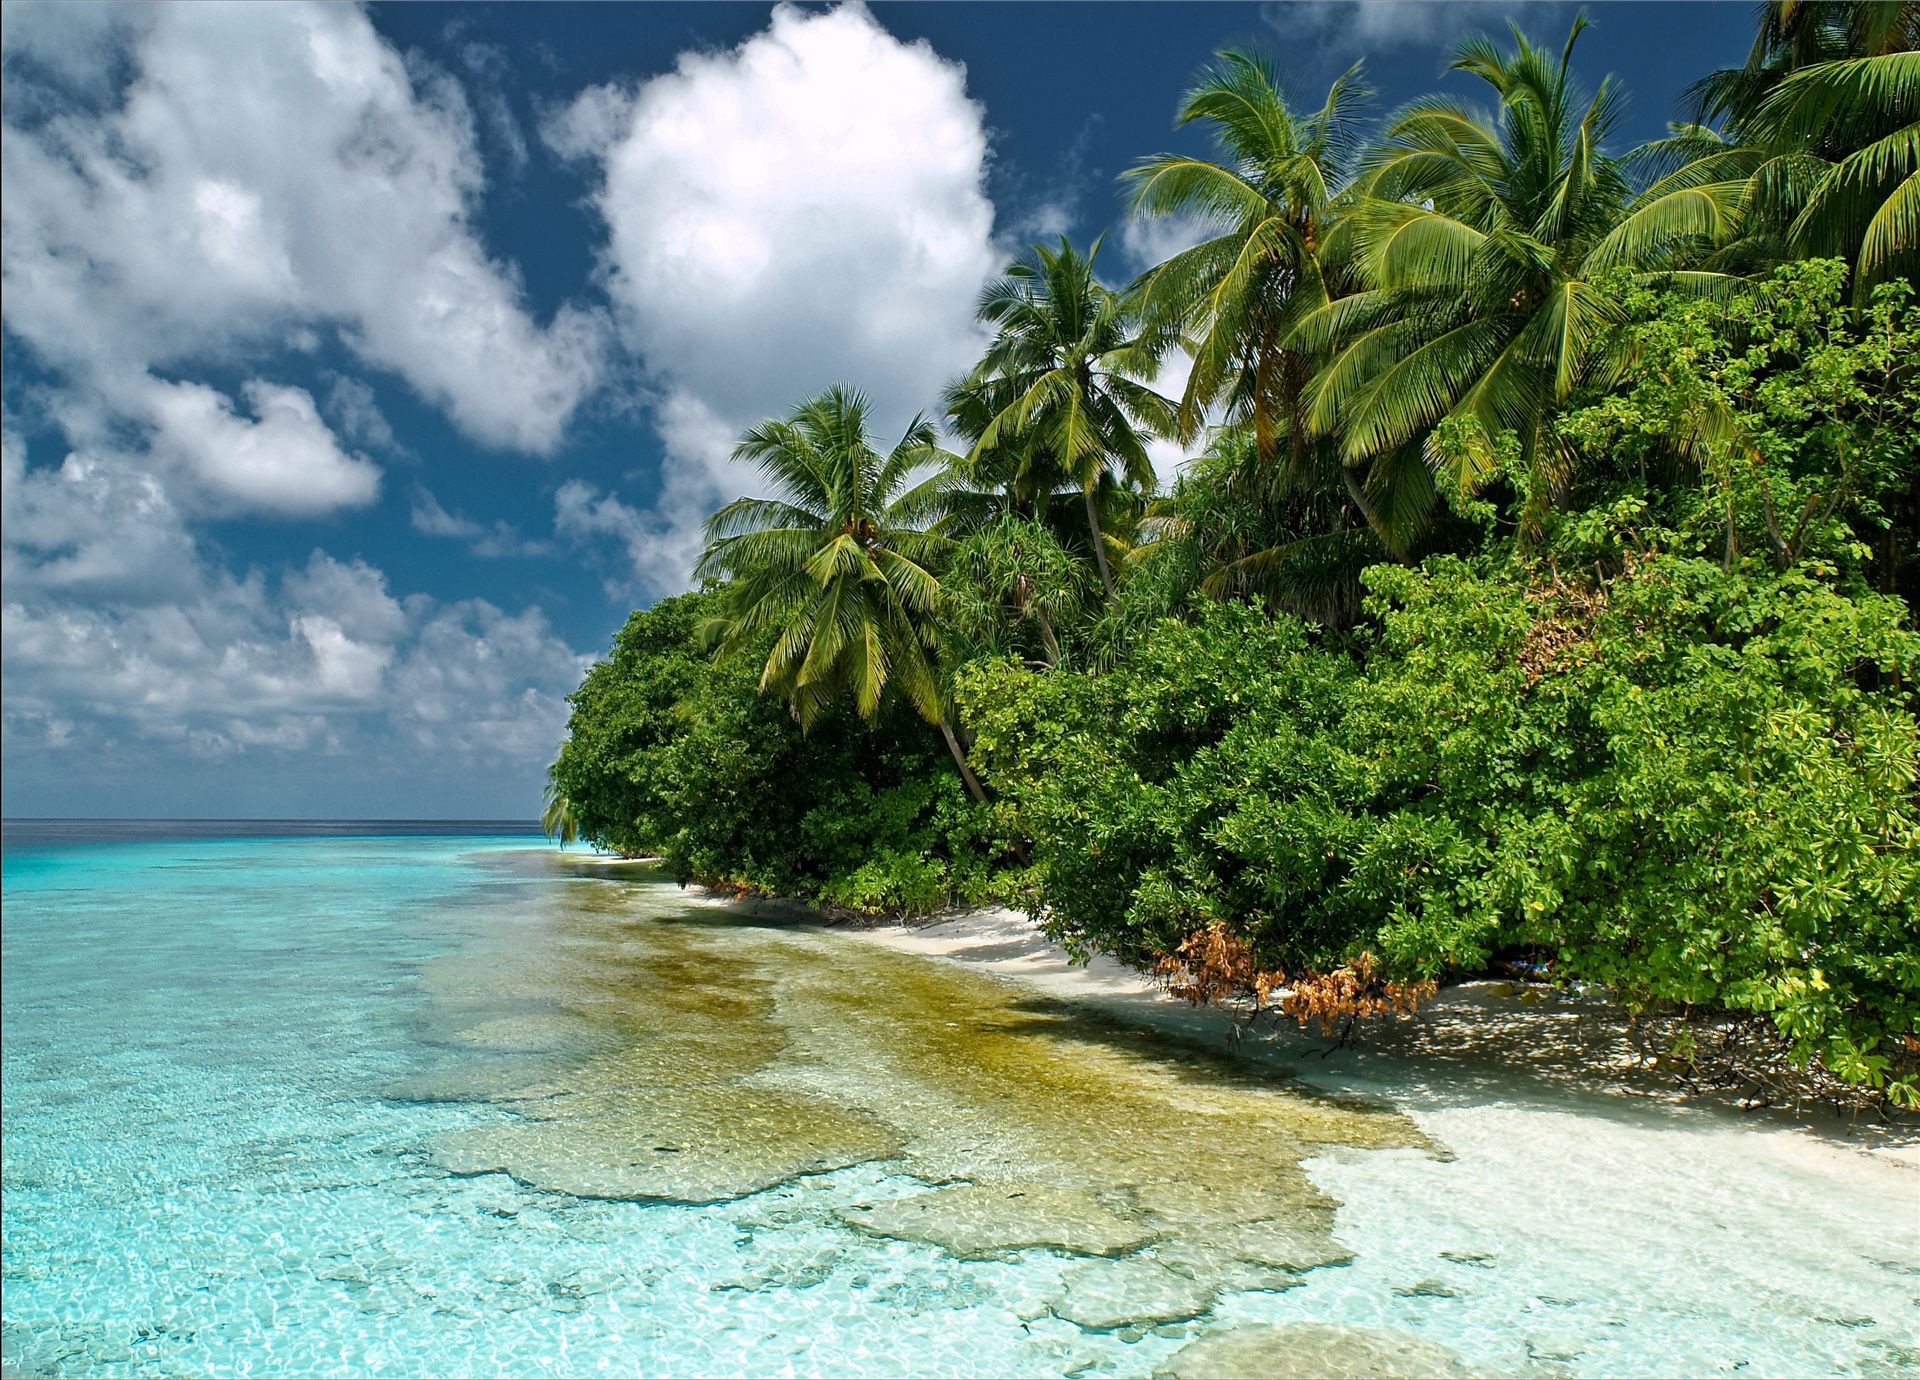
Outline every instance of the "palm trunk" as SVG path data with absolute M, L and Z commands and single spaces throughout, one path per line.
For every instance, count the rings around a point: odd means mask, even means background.
M 1049 666 L 1057 666 L 1062 654 L 1050 619 L 1043 610 L 1035 609 L 1034 615 L 1038 630 L 1046 652 Z
M 1051 620 L 1043 609 L 1032 606 L 1031 580 L 1023 575 L 1017 578 L 1014 591 L 1017 612 L 1023 618 L 1031 616 L 1035 622 L 1042 641 L 1048 667 L 1057 665 L 1060 658 L 1060 650 Z
M 1117 604 L 1116 589 L 1104 548 L 1104 539 L 1098 516 L 1093 488 L 1087 488 L 1084 492 L 1086 511 L 1096 560 L 1106 597 L 1110 605 Z
M 960 774 L 970 793 L 977 802 L 986 803 L 987 797 L 979 781 L 970 768 L 964 751 L 947 719 L 943 716 L 939 724 L 940 731 L 952 755 Z

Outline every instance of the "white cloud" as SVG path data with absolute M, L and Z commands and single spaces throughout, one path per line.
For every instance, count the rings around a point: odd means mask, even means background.
M 410 521 L 414 529 L 426 535 L 469 541 L 480 537 L 486 530 L 481 524 L 449 512 L 430 491 L 421 488 L 416 491 L 410 514 Z
M 423 487 L 417 487 L 409 516 L 413 528 L 426 535 L 448 538 L 466 543 L 473 554 L 486 559 L 547 555 L 552 549 L 548 542 L 525 538 L 514 525 L 502 519 L 489 526 L 446 509 L 434 495 Z
M 1161 489 L 1168 490 L 1194 454 L 1206 444 L 1203 437 L 1190 444 L 1151 436 L 1146 439 L 1145 445 Z M 1163 357 L 1159 373 L 1152 384 L 1156 391 L 1178 403 L 1184 396 L 1194 361 L 1185 350 L 1176 348 Z M 1205 415 L 1205 426 L 1217 425 L 1222 419 L 1222 411 L 1216 407 Z
M 540 137 L 554 153 L 567 160 L 596 159 L 604 155 L 627 130 L 631 120 L 634 97 L 631 90 L 613 82 L 584 89 L 571 102 L 545 111 L 539 123 Z
M 1476 31 L 1503 32 L 1508 18 L 1518 18 L 1547 0 L 1423 0 L 1270 0 L 1261 6 L 1261 19 L 1287 41 L 1313 44 L 1328 56 L 1336 50 L 1356 56 L 1383 48 L 1415 46 L 1444 46 L 1448 41 Z
M 367 363 L 393 371 L 477 440 L 500 447 L 547 452 L 600 375 L 603 335 L 598 314 L 569 306 L 543 326 L 528 314 L 515 270 L 488 257 L 470 223 L 483 178 L 471 111 L 452 79 L 412 73 L 356 8 L 338 4 L 152 6 L 137 25 L 75 26 L 58 7 L 9 12 L 8 36 L 32 61 L 8 61 L 9 120 L 4 129 L 4 247 L 0 249 L 7 324 L 38 356 L 121 410 L 149 370 L 176 376 L 187 366 L 281 345 L 305 328 L 330 326 Z M 123 60 L 134 74 L 115 105 L 99 114 L 73 108 L 28 127 L 12 122 L 13 100 L 35 95 L 34 63 L 73 85 L 103 87 Z
M 781 5 L 766 30 L 729 53 L 683 53 L 676 68 L 632 92 L 596 87 L 544 123 L 547 142 L 574 157 L 599 151 L 604 179 L 597 202 L 609 228 L 608 281 L 622 333 L 657 390 L 656 419 L 668 453 L 662 493 L 639 540 L 627 540 L 641 583 L 658 593 L 684 585 L 699 522 L 715 504 L 752 486 L 752 475 L 726 458 L 740 430 L 838 381 L 859 385 L 875 398 L 883 430 L 899 430 L 916 410 L 935 408 L 941 386 L 969 365 L 982 343 L 971 310 L 1000 257 L 992 242 L 993 209 L 982 190 L 988 145 L 980 110 L 965 94 L 965 72 L 924 45 L 899 43 L 857 4 L 818 14 Z
M 338 433 L 352 443 L 390 453 L 406 452 L 378 405 L 374 390 L 363 381 L 337 374 L 328 374 L 329 388 L 323 404 L 323 413 Z
M 154 428 L 153 447 L 158 456 L 176 459 L 201 483 L 217 506 L 285 516 L 310 516 L 371 503 L 378 493 L 380 470 L 364 457 L 343 452 L 319 416 L 312 397 L 303 390 L 249 380 L 240 389 L 253 418 L 236 415 L 230 399 L 203 384 L 151 382 L 147 412 Z
M 1015 258 L 1034 243 L 1052 244 L 1078 224 L 1088 192 L 1098 187 L 1104 196 L 1108 181 L 1100 170 L 1090 166 L 1091 151 L 1104 117 L 1098 113 L 1089 114 L 1045 176 L 1036 181 L 1019 173 L 1010 174 L 1005 164 L 1000 167 L 1002 224 L 997 238 L 1003 258 Z
M 1132 216 L 1120 224 L 1119 247 L 1133 274 L 1138 275 L 1164 262 L 1173 256 L 1200 243 L 1222 231 L 1201 218 L 1180 215 L 1158 217 Z
M 268 756 L 288 767 L 267 776 L 298 794 L 324 773 L 315 756 L 349 761 L 343 781 L 409 763 L 419 772 L 457 761 L 470 789 L 475 773 L 497 772 L 531 813 L 538 774 L 558 742 L 567 713 L 563 697 L 578 681 L 586 660 L 566 646 L 537 606 L 511 614 L 479 599 L 445 603 L 421 593 L 398 598 L 378 568 L 315 550 L 301 566 L 233 575 L 208 558 L 191 536 L 163 481 L 137 455 L 75 452 L 56 467 L 27 467 L 24 447 L 9 426 L 0 445 L 6 521 L 0 540 L 6 602 L 0 621 L 0 708 L 11 780 L 37 783 L 44 799 L 73 779 L 97 778 L 93 808 L 123 806 L 129 788 L 149 792 L 148 808 L 176 808 L 195 761 Z M 230 767 L 206 781 L 240 782 Z
M 683 587 L 701 549 L 703 512 L 693 513 L 683 504 L 663 512 L 642 512 L 609 493 L 603 493 L 583 481 L 572 480 L 561 485 L 555 496 L 555 533 L 582 550 L 593 551 L 608 540 L 620 551 L 620 569 L 603 583 L 609 595 L 617 597 L 637 582 L 642 588 L 670 592 Z
M 144 29 L 152 16 L 148 7 L 110 4 L 75 4 L 68 0 L 11 0 L 0 7 L 0 50 L 7 65 L 22 64 L 49 77 L 65 92 L 99 100 L 110 94 L 113 58 L 130 36 Z M 30 87 L 21 93 L 36 109 L 57 93 L 37 92 Z
M 511 175 L 517 176 L 524 171 L 530 157 L 526 138 L 506 93 L 513 79 L 514 67 L 506 50 L 498 45 L 481 42 L 468 42 L 460 49 L 461 60 L 474 82 L 489 136 Z
M 180 597 L 192 587 L 193 545 L 167 492 L 153 476 L 77 453 L 55 468 L 26 469 L 24 445 L 9 428 L 0 447 L 0 505 L 6 517 L 0 528 L 0 583 L 13 599 L 32 591 L 136 601 L 166 601 Z
M 305 568 L 288 572 L 282 579 L 282 596 L 290 607 L 301 611 L 299 617 L 322 618 L 344 632 L 373 643 L 388 644 L 400 639 L 407 627 L 408 617 L 401 603 L 389 595 L 385 574 L 361 560 L 339 561 L 319 550 L 313 551 Z

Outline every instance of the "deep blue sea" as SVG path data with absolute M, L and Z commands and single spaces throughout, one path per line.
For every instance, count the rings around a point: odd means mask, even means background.
M 1389 1330 L 1445 1348 L 1479 1374 L 1895 1375 L 1920 1373 L 1920 1176 L 1787 1131 L 1404 1067 L 1353 1064 L 1341 1092 L 1395 1095 L 1399 1111 L 1313 1101 L 956 977 L 951 999 L 994 1014 L 979 1068 L 940 1069 L 941 1012 L 890 1008 L 930 961 L 885 955 L 844 935 L 737 925 L 670 886 L 572 858 L 515 823 L 7 822 L 0 851 L 5 1363 L 7 1375 L 1148 1375 L 1211 1329 L 1310 1323 Z M 1125 1215 L 1182 1186 L 1227 1184 L 1249 1116 L 1301 1141 L 1259 1188 L 1205 1210 L 1329 1226 L 1346 1258 L 1303 1273 L 1219 1272 L 1197 1305 L 1131 1321 L 1096 1316 L 1107 1294 L 1204 1276 L 1208 1258 L 1168 1237 L 1127 1263 L 1045 1247 L 978 1254 L 850 1226 L 860 1213 L 961 1180 L 1024 1173 L 1043 1189 L 1074 1174 L 1060 1147 L 1085 1146 L 1100 1211 Z M 795 1106 L 825 1167 L 702 1203 L 647 1200 L 626 1176 L 697 1172 L 703 1152 L 749 1176 L 793 1153 Z M 1140 1108 L 1121 1117 L 1075 1101 L 1074 1069 Z M 1154 1138 L 1181 1116 L 1194 1126 L 1191 1161 Z M 840 1153 L 889 1115 L 893 1150 Z M 611 1158 L 607 1139 L 632 1122 L 647 1131 Z

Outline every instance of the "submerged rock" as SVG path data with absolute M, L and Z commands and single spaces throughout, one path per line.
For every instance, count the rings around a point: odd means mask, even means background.
M 837 1216 L 867 1234 L 934 1244 L 962 1258 L 981 1258 L 1029 1248 L 1048 1248 L 1079 1255 L 1112 1256 L 1128 1254 L 1155 1239 L 1159 1233 L 1106 1207 L 1090 1192 L 1033 1184 L 960 1184 L 877 1204 L 842 1208 Z
M 700 1204 L 740 1198 L 806 1173 L 822 1172 L 893 1155 L 900 1145 L 896 1132 L 869 1117 L 792 1094 L 733 1086 L 708 1090 L 704 1098 L 664 1101 L 632 1116 L 520 1120 L 453 1133 L 436 1142 L 432 1157 L 441 1167 L 458 1174 L 503 1172 L 529 1187 L 587 1198 L 658 1200 Z
M 1255 1221 L 1210 1236 L 1211 1245 L 1241 1261 L 1294 1272 L 1303 1272 L 1351 1261 L 1354 1254 L 1323 1231 L 1302 1229 L 1299 1225 L 1275 1221 Z
M 1321 1323 L 1297 1324 L 1242 1327 L 1209 1334 L 1178 1349 L 1156 1375 L 1161 1380 L 1235 1380 L 1256 1375 L 1266 1380 L 1449 1380 L 1474 1374 L 1454 1352 L 1408 1333 L 1384 1329 L 1350 1328 Z
M 469 1049 L 502 1053 L 588 1052 L 609 1047 L 615 1042 L 609 1032 L 577 1017 L 555 1014 L 500 1016 L 459 1030 L 446 1038 L 446 1044 Z
M 1062 1278 L 1063 1293 L 1051 1302 L 1051 1312 L 1089 1331 L 1108 1332 L 1127 1327 L 1151 1328 L 1164 1324 L 1188 1321 L 1211 1311 L 1219 1291 L 1213 1283 L 1179 1274 L 1152 1259 L 1089 1262 L 1069 1269 Z
M 546 942 L 517 949 L 512 964 L 456 957 L 423 965 L 424 985 L 463 1059 L 391 1090 L 392 1096 L 486 1101 L 514 1116 L 440 1139 L 433 1158 L 450 1173 L 503 1172 L 534 1188 L 584 1197 L 715 1203 L 771 1188 L 797 1176 L 884 1159 L 927 1191 L 840 1211 L 837 1219 L 869 1235 L 927 1243 L 969 1260 L 1034 1248 L 1113 1259 L 1154 1244 L 1156 1264 L 1131 1272 L 1156 1286 L 1165 1304 L 1132 1309 L 1147 1327 L 1205 1310 L 1221 1290 L 1291 1288 L 1299 1273 L 1349 1258 L 1332 1236 L 1335 1204 L 1314 1187 L 1301 1161 L 1326 1145 L 1386 1147 L 1425 1144 L 1407 1119 L 1383 1108 L 1321 1096 L 1225 1057 L 981 974 L 812 932 L 739 923 L 651 889 L 582 888 L 553 919 Z M 1123 1314 L 1096 1302 L 1101 1287 L 1086 1278 L 1060 1306 L 1096 1327 Z M 750 1239 L 755 1222 L 818 1212 L 772 1201 L 739 1224 Z
M 823 1283 L 841 1263 L 843 1257 L 838 1250 L 827 1249 L 799 1258 L 766 1262 L 758 1268 L 711 1282 L 708 1287 L 711 1292 L 759 1292 L 772 1288 L 807 1289 Z

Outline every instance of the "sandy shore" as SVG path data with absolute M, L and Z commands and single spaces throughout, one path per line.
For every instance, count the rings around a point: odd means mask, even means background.
M 1640 1063 L 1619 1009 L 1597 1000 L 1568 998 L 1542 986 L 1478 980 L 1449 988 L 1412 1018 L 1367 1021 L 1353 1047 L 1339 1049 L 1288 1022 L 1252 1033 L 1237 1045 L 1242 1056 L 1326 1091 L 1385 1097 L 1445 1139 L 1444 1124 L 1487 1105 L 1557 1107 L 1574 1097 L 1588 1111 L 1659 1109 L 1710 1117 L 1714 1129 L 1769 1141 L 1768 1153 L 1833 1159 L 1831 1169 L 1852 1172 L 1869 1162 L 1885 1179 L 1887 1192 L 1907 1197 L 1920 1193 L 1920 1126 L 1864 1125 L 1810 1113 L 1741 1108 L 1729 1095 L 1686 1093 L 1670 1076 Z M 923 924 L 833 928 L 852 939 L 984 971 L 1186 1040 L 1224 1046 L 1237 1013 L 1215 1007 L 1197 1007 L 1168 995 L 1143 973 L 1102 955 L 1078 965 L 1020 912 L 988 907 Z M 819 923 L 816 911 L 783 901 L 714 901 L 753 916 Z

